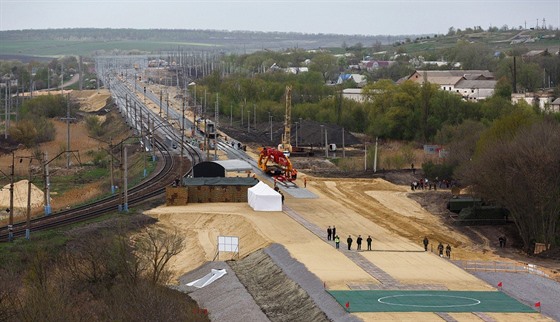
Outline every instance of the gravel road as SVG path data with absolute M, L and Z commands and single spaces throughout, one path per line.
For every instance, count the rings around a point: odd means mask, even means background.
M 519 273 L 478 272 L 471 272 L 476 276 L 492 285 L 496 286 L 499 282 L 503 283 L 502 291 L 506 294 L 534 308 L 534 304 L 540 301 L 543 314 L 560 322 L 560 283 L 554 281 L 547 278 L 536 275 Z

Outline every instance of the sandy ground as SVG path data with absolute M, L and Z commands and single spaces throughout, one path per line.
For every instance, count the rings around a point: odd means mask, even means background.
M 448 261 L 428 252 L 422 252 L 421 239 L 426 235 L 461 246 L 454 250 L 465 257 L 491 258 L 491 254 L 477 254 L 477 248 L 471 246 L 467 237 L 443 226 L 437 217 L 423 210 L 419 204 L 406 197 L 406 187 L 398 186 L 379 179 L 329 179 L 311 178 L 306 187 L 317 195 L 318 199 L 298 199 L 287 196 L 286 205 L 310 222 L 320 227 L 336 225 L 338 234 L 344 241 L 349 234 L 356 238 L 359 233 L 363 236 L 371 235 L 373 239 L 373 252 L 360 252 L 366 258 L 403 284 L 422 284 L 439 285 L 452 290 L 495 290 L 490 285 L 457 267 Z M 177 277 L 213 259 L 216 253 L 217 235 L 240 236 L 240 257 L 244 256 L 273 242 L 282 244 L 296 260 L 302 263 L 331 289 L 349 289 L 348 285 L 380 283 L 325 241 L 325 236 L 317 236 L 282 212 L 255 212 L 247 204 L 231 203 L 213 203 L 171 207 L 161 207 L 150 210 L 146 213 L 157 218 L 162 225 L 179 229 L 185 232 L 189 247 L 175 259 L 173 266 Z M 437 315 L 429 313 L 361 313 L 355 315 L 367 321 L 442 321 Z M 547 319 L 537 314 L 490 314 L 497 321 L 538 321 Z M 451 314 L 459 321 L 480 321 L 481 319 L 471 314 Z
M 52 122 L 56 130 L 56 139 L 40 145 L 37 150 L 47 153 L 47 157 L 51 160 L 49 167 L 53 179 L 60 171 L 64 171 L 66 164 L 66 158 L 64 154 L 55 160 L 51 159 L 66 149 L 67 131 L 67 123 L 53 118 Z M 87 151 L 94 151 L 105 145 L 89 136 L 88 132 L 83 122 L 70 124 L 71 141 L 70 150 L 80 150 L 72 155 L 71 161 L 72 165 L 89 162 L 91 158 Z M 34 155 L 34 149 L 19 149 L 14 152 L 14 160 L 11 154 L 0 155 L 0 169 L 5 174 L 9 174 L 12 161 L 14 161 L 14 172 L 16 178 L 27 177 L 29 169 L 29 157 Z M 94 90 L 74 91 L 64 91 L 71 94 L 72 98 L 78 100 L 82 111 L 89 112 L 94 112 L 104 107 L 111 94 L 106 90 Z M 64 197 L 51 195 L 51 204 L 53 210 L 82 202 L 92 198 L 99 194 L 99 183 L 92 183 L 80 189 L 66 193 Z M 31 164 L 32 172 L 32 189 L 31 202 L 32 214 L 42 213 L 42 209 L 44 205 L 43 187 L 35 184 L 42 175 L 42 167 L 37 159 L 33 159 Z M 19 180 L 14 183 L 14 216 L 16 222 L 26 215 L 27 197 L 27 180 Z M 0 207 L 9 207 L 9 178 L 4 175 L 0 175 L 0 183 L 4 186 L 0 191 Z M 0 223 L 4 223 L 8 219 L 6 214 L 3 210 L 0 214 Z M 35 92 L 43 95 L 56 94 L 56 91 L 44 92 Z

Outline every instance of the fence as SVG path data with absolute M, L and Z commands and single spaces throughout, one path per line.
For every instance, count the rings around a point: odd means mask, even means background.
M 549 276 L 539 269 L 537 265 L 531 264 L 526 264 L 511 262 L 483 261 L 463 260 L 455 260 L 454 263 L 465 270 L 476 271 L 503 272 L 522 273 L 526 273 L 538 275 L 547 277 Z

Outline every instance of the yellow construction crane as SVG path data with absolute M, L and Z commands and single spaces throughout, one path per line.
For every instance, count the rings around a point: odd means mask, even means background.
M 285 102 L 286 104 L 285 111 L 284 132 L 282 136 L 282 142 L 278 146 L 278 150 L 282 151 L 285 156 L 289 157 L 292 151 L 292 147 L 290 142 L 291 138 L 291 97 L 292 87 L 287 84 L 285 94 Z

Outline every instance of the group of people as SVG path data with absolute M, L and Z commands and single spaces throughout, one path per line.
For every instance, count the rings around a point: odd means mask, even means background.
M 333 224 L 332 228 L 328 225 L 327 232 L 327 240 L 333 240 L 335 243 L 335 248 L 339 250 L 340 242 L 340 238 L 336 233 L 336 228 Z M 357 250 L 362 250 L 361 247 L 363 240 L 362 236 L 358 235 L 356 242 L 357 246 Z M 373 239 L 368 234 L 368 238 L 366 240 L 367 246 L 367 250 L 372 250 L 372 247 L 371 249 Z M 351 235 L 349 235 L 347 239 L 347 244 L 348 250 L 351 250 L 353 240 Z
M 362 235 L 358 235 L 356 242 L 357 247 L 356 250 L 362 250 L 361 247 L 363 239 L 361 236 Z M 372 249 L 371 247 L 372 243 L 372 239 L 370 235 L 368 235 L 368 237 L 366 240 L 367 246 L 367 250 L 371 251 Z M 351 248 L 353 241 L 353 240 L 350 234 L 347 239 L 348 250 L 351 250 Z
M 429 179 L 425 178 L 420 178 L 420 179 L 416 181 L 412 181 L 410 185 L 412 191 L 413 190 L 422 190 L 426 189 L 431 190 L 437 190 L 438 186 L 440 187 L 438 188 L 449 188 L 451 187 L 455 184 L 449 180 L 446 179 L 440 180 L 437 176 L 434 180 L 430 181 Z
M 442 243 L 440 241 L 437 247 L 437 250 L 440 257 L 443 257 L 444 251 L 445 249 L 445 255 L 448 259 L 449 258 L 451 257 L 451 253 L 452 247 L 448 244 L 444 247 Z M 423 243 L 425 251 L 428 251 L 429 240 L 426 235 L 423 240 Z
M 425 189 L 432 190 L 432 186 L 434 190 L 437 190 L 437 184 L 439 180 L 437 178 L 433 181 L 431 181 L 426 178 L 420 178 L 419 180 L 411 182 L 411 190 L 423 190 Z

